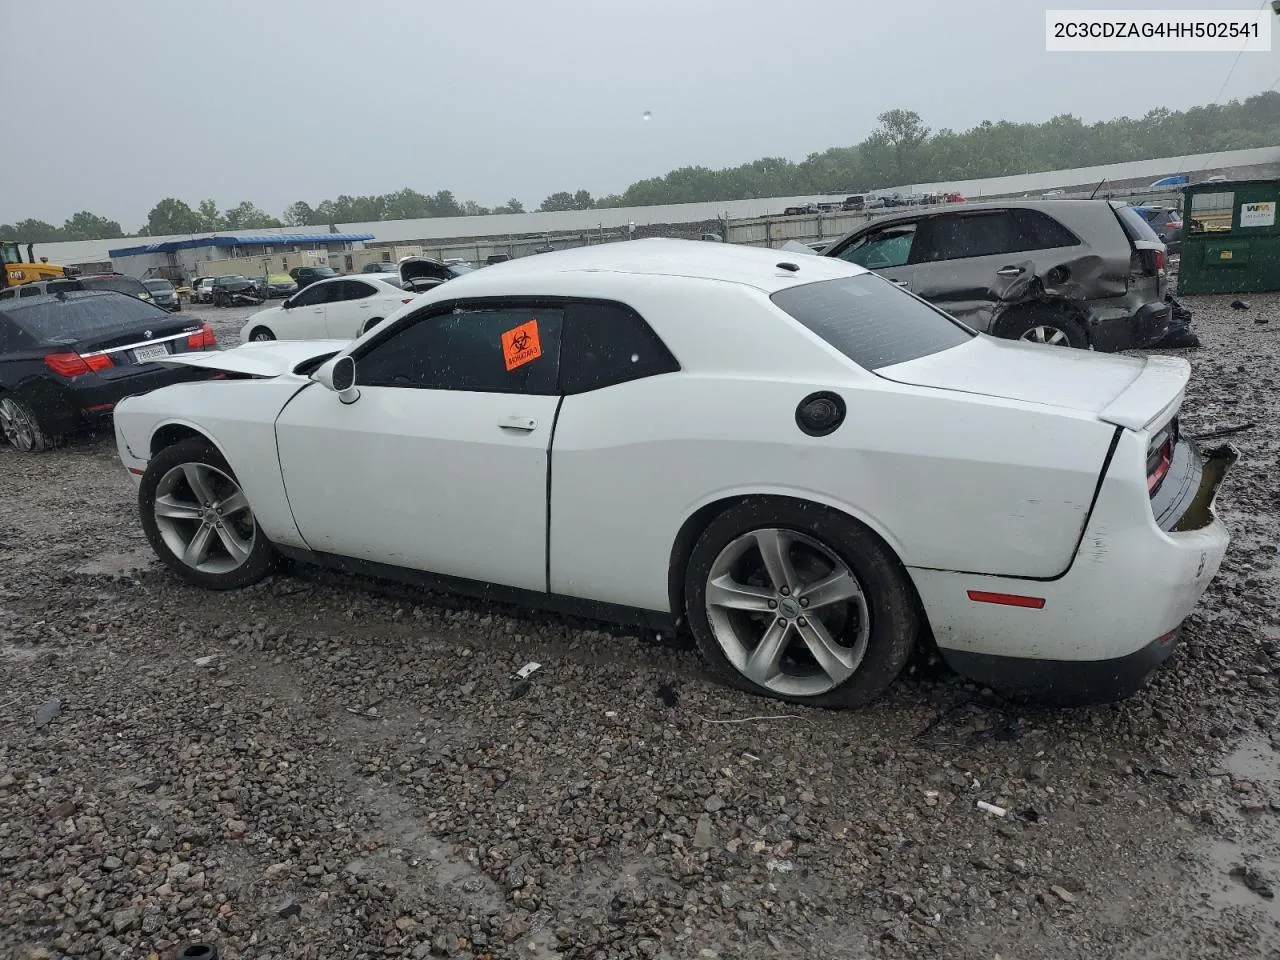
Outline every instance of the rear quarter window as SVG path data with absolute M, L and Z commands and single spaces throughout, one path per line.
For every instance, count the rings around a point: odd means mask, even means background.
M 957 321 L 878 275 L 868 274 L 801 285 L 775 293 L 770 299 L 782 310 L 861 367 L 872 370 L 920 358 L 966 343 L 977 335 Z

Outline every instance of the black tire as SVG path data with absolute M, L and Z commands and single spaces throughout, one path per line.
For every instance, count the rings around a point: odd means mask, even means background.
M 49 433 L 29 404 L 15 396 L 0 392 L 0 439 L 24 453 L 43 453 L 56 444 L 57 438 Z
M 262 342 L 273 341 L 277 339 L 271 330 L 262 326 L 253 328 L 249 336 L 249 340 Z
M 185 464 L 207 466 L 234 481 L 236 476 L 223 457 L 212 444 L 201 438 L 190 438 L 166 448 L 150 460 L 140 483 L 139 496 L 140 517 L 145 534 L 160 560 L 182 579 L 192 585 L 215 590 L 237 589 L 259 582 L 272 571 L 276 560 L 274 548 L 257 525 L 250 508 L 246 511 L 253 528 L 252 545 L 246 558 L 233 569 L 221 573 L 199 570 L 187 564 L 176 554 L 160 528 L 156 515 L 157 490 L 162 480 L 173 470 Z
M 778 498 L 751 498 L 727 510 L 712 521 L 695 543 L 684 572 L 684 613 L 704 661 L 718 678 L 737 689 L 794 703 L 825 708 L 846 708 L 862 706 L 878 698 L 904 669 L 920 633 L 920 616 L 915 595 L 902 564 L 874 533 L 852 518 L 823 506 Z M 708 613 L 707 594 L 708 579 L 720 553 L 747 533 L 772 528 L 794 532 L 832 552 L 849 570 L 861 586 L 869 614 L 869 630 L 863 654 L 852 675 L 834 687 L 814 695 L 796 695 L 769 690 L 746 677 L 730 661 L 716 636 Z
M 373 329 L 382 322 L 383 318 L 379 317 L 375 317 L 370 319 L 365 325 L 362 331 L 362 335 Z
M 1043 342 L 1034 332 L 1042 329 L 1060 332 L 1067 342 L 1059 345 L 1083 349 L 1089 349 L 1089 338 L 1084 328 L 1076 318 L 1064 310 L 1046 306 L 1013 309 L 1001 319 L 994 332 L 996 336 L 1014 340 L 1031 340 L 1035 342 Z

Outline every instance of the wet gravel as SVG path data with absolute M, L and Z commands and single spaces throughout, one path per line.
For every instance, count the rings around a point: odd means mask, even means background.
M 842 713 L 806 711 L 744 696 L 711 683 L 688 645 L 300 569 L 240 593 L 212 594 L 181 586 L 152 561 L 109 436 L 85 437 L 42 457 L 0 452 L 0 957 L 172 958 L 189 942 L 216 942 L 224 959 L 369 957 L 761 958 L 766 957 L 1280 957 L 1280 752 L 1280 608 L 1277 603 L 1280 297 L 1251 296 L 1249 311 L 1230 310 L 1230 298 L 1186 298 L 1205 346 L 1185 353 L 1196 367 L 1183 424 L 1193 434 L 1252 421 L 1257 426 L 1232 438 L 1243 454 L 1219 500 L 1235 540 L 1221 573 L 1188 623 L 1182 650 L 1146 690 L 1121 705 L 1070 711 L 1021 708 L 939 670 L 917 669 L 871 709 Z M 248 311 L 204 311 L 228 344 Z M 542 665 L 524 684 L 513 676 L 529 660 Z

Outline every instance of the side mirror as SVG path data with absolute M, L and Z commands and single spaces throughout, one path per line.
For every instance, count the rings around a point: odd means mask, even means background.
M 355 385 L 355 362 L 349 355 L 329 360 L 313 373 L 311 379 L 337 394 L 341 403 L 348 404 L 356 402 L 360 396 L 359 390 Z
M 292 298 L 287 298 L 281 302 L 281 308 L 287 310 L 292 308 Z

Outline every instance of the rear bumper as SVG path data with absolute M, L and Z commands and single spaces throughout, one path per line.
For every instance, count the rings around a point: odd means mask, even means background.
M 1109 311 L 1097 311 L 1091 324 L 1090 333 L 1094 348 L 1099 351 L 1108 352 L 1148 347 L 1157 343 L 1166 336 L 1172 323 L 1172 310 L 1169 304 L 1161 301 L 1153 301 L 1142 305 L 1133 313 Z
M 1127 655 L 1106 660 L 1088 661 L 1053 660 L 1006 656 L 953 650 L 942 651 L 948 664 L 959 673 L 979 683 L 1000 691 L 1006 696 L 1027 697 L 1046 704 L 1077 705 L 1104 703 L 1125 699 L 1141 689 L 1155 672 L 1174 653 L 1181 630 L 1177 628 Z
M 118 402 L 128 396 L 145 393 L 171 384 L 206 379 L 214 375 L 213 371 L 190 367 L 164 367 L 156 365 L 131 375 L 107 378 L 97 374 L 88 374 L 69 380 L 41 379 L 24 384 L 20 391 L 36 412 L 44 429 L 55 435 L 70 432 L 90 420 L 109 414 Z
M 1124 431 L 1071 568 L 1053 580 L 1016 579 L 914 568 L 910 570 L 943 657 L 959 672 L 1004 692 L 1057 702 L 1106 701 L 1132 694 L 1173 651 L 1176 632 L 1216 574 L 1230 539 L 1225 527 L 1213 512 L 1218 486 L 1237 456 L 1229 446 L 1204 454 L 1196 491 L 1165 530 L 1158 523 L 1145 487 L 1144 434 Z M 989 602 L 992 594 L 1033 599 L 1023 606 Z

